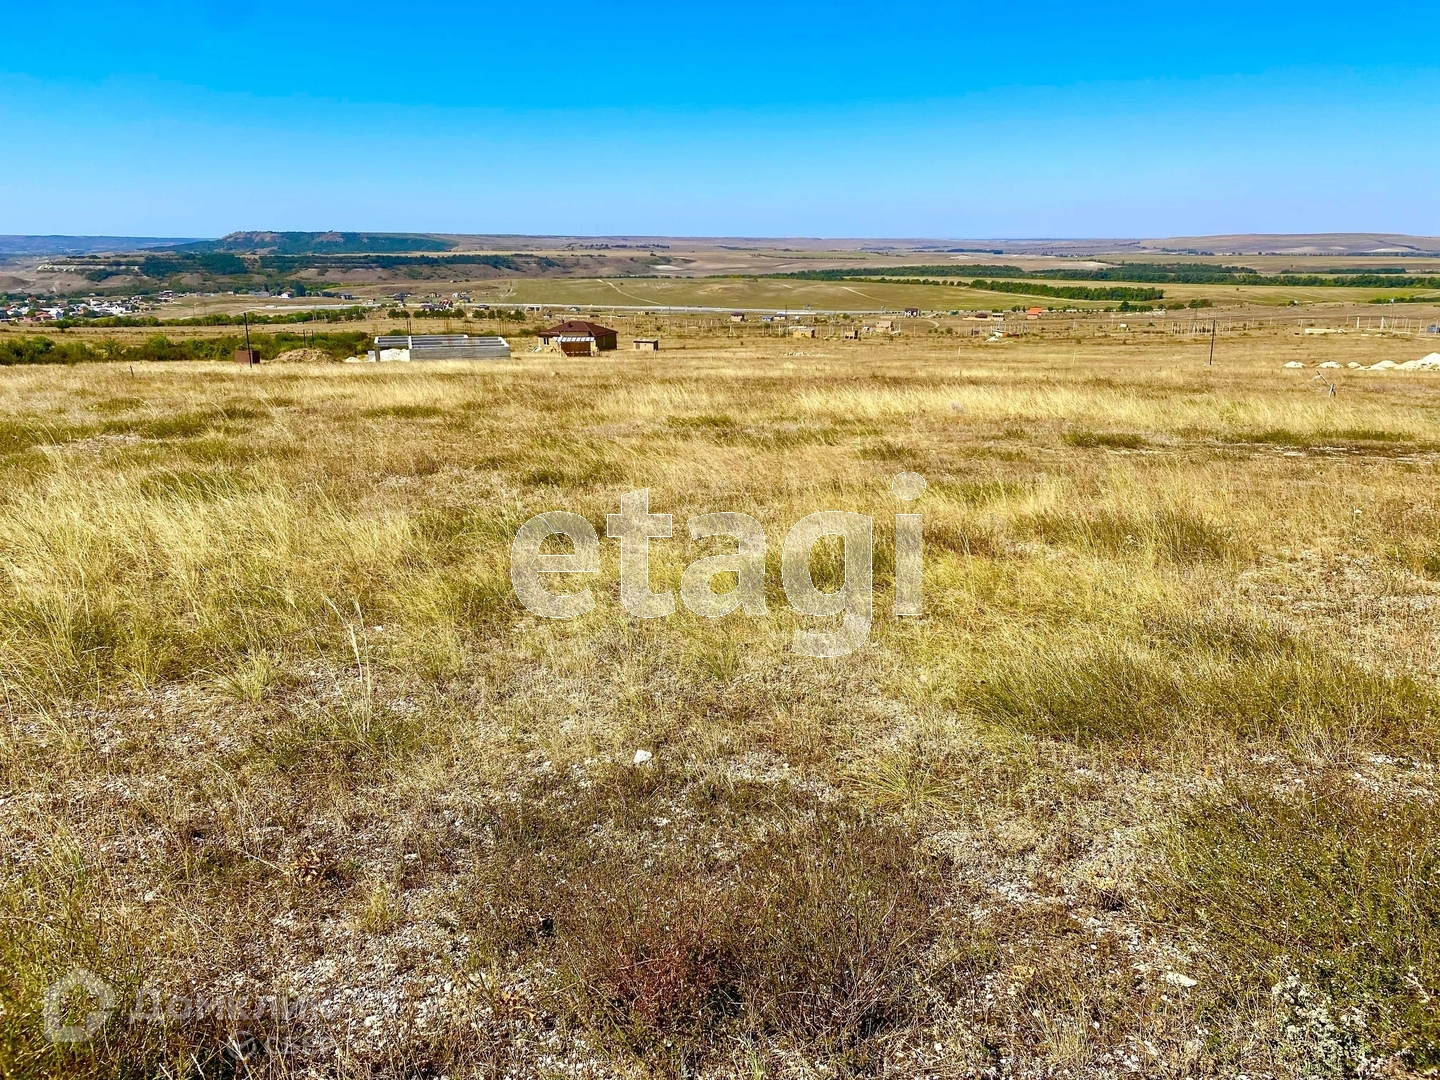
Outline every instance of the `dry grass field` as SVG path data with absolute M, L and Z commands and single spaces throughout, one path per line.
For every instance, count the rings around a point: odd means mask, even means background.
M 508 364 L 336 365 L 105 364 L 0 369 L 0 1076 L 653 1077 L 1407 1076 L 1440 1067 L 1440 488 L 1440 373 L 1314 371 L 1315 361 L 1419 357 L 1435 339 L 1302 335 L 1291 325 L 1226 333 L 1213 368 L 1201 337 L 1065 327 L 999 343 L 920 332 L 881 342 L 689 335 L 661 352 L 577 360 L 519 352 Z M 676 533 L 651 545 L 654 588 L 676 588 L 684 565 L 723 546 L 687 538 L 686 518 L 730 509 L 755 515 L 768 534 L 767 616 L 635 618 L 624 613 L 605 516 L 640 487 Z M 875 620 L 868 645 L 838 660 L 798 657 L 778 565 L 782 537 L 814 510 L 851 510 L 875 518 Z M 521 521 L 556 508 L 585 514 L 603 538 L 594 610 L 572 622 L 537 619 L 514 599 L 508 547 Z M 924 616 L 892 616 L 895 512 L 925 515 Z M 900 504 L 889 484 L 904 469 L 928 478 L 922 498 Z M 101 1003 L 90 1039 L 54 1043 L 45 1030 L 82 1022 Z M 838 552 L 821 549 L 816 581 L 836 581 Z M 66 993 L 46 988 L 79 971 L 101 981 Z

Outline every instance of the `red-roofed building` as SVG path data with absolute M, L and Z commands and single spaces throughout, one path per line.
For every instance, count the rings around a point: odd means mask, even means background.
M 539 337 L 542 345 L 550 346 L 567 355 L 584 355 L 618 349 L 618 331 L 591 322 L 580 320 L 567 320 L 540 333 Z

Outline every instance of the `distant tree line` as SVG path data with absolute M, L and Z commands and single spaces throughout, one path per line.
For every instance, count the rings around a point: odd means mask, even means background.
M 758 277 L 829 281 L 839 281 L 869 277 L 886 277 L 896 275 L 955 278 L 977 274 L 995 277 L 1025 277 L 1028 272 L 1019 267 L 997 264 L 974 264 L 963 266 L 945 264 L 931 265 L 822 269 L 782 272 L 764 275 L 734 275 L 738 277 Z
M 1150 283 L 1385 288 L 1440 288 L 1440 277 L 1411 276 L 1402 268 L 1379 268 L 1359 274 L 1345 274 L 1332 271 L 1304 274 L 1289 270 L 1274 274 L 1262 274 L 1250 267 L 1189 263 L 1127 263 L 1101 268 L 1052 268 L 1029 270 L 1009 264 L 930 265 L 804 270 L 763 276 L 807 280 L 836 281 L 863 279 L 913 277 L 960 279 L 976 275 L 992 278 L 1048 280 L 1113 281 Z
M 544 256 L 481 255 L 475 254 L 451 255 L 356 255 L 262 255 L 256 260 L 260 269 L 267 272 L 289 274 L 305 270 L 387 270 L 408 267 L 485 267 L 494 269 L 517 270 L 532 268 L 549 268 L 561 265 L 558 261 Z
M 108 328 L 235 326 L 246 325 L 246 316 L 239 314 L 214 314 L 187 318 L 166 319 L 150 316 L 105 316 L 94 318 L 64 319 L 52 324 L 59 330 L 78 326 Z M 367 308 L 355 306 L 342 309 L 296 312 L 283 315 L 249 314 L 247 323 L 252 326 L 316 323 L 332 323 L 363 320 L 371 313 Z
M 1427 277 L 1404 275 L 1367 273 L 1355 275 L 1329 277 L 1311 274 L 1289 274 L 1277 277 L 1263 276 L 1246 276 L 1235 279 L 1237 284 L 1374 288 L 1407 288 L 1440 289 L 1440 277 L 1431 276 Z
M 1152 288 L 1054 286 L 1018 281 L 989 281 L 977 278 L 969 283 L 969 288 L 1006 293 L 1016 293 L 1073 300 L 1142 302 L 1160 300 L 1164 298 L 1163 290 Z
M 250 272 L 246 262 L 232 254 L 214 254 L 167 256 L 147 255 L 138 262 L 114 260 L 86 272 L 84 276 L 89 280 L 98 283 L 113 277 L 137 272 L 143 276 L 159 280 L 184 273 L 201 273 L 219 276 L 244 275 Z
M 522 308 L 504 308 L 474 309 L 468 312 L 462 308 L 457 308 L 414 309 L 392 308 L 386 312 L 388 317 L 398 319 L 408 317 L 426 319 L 488 319 L 525 322 L 529 317 Z
M 881 278 L 853 278 L 848 280 L 876 280 L 889 284 L 959 287 L 1003 293 L 1074 300 L 1139 302 L 1164 299 L 1163 290 L 1153 288 L 1054 286 L 1023 280 L 988 280 L 983 278 L 946 281 L 929 278 L 885 277 Z
M 1116 267 L 1094 268 L 1066 268 L 1044 269 L 1032 272 L 1032 276 L 1052 279 L 1067 280 L 1123 281 L 1186 284 L 1227 283 L 1242 275 L 1260 276 L 1252 268 L 1192 263 L 1147 264 L 1143 263 L 1122 263 Z
M 1368 274 L 1405 274 L 1409 272 L 1406 267 L 1368 267 L 1364 272 Z M 1311 273 L 1334 275 L 1341 274 L 1353 274 L 1357 271 L 1355 267 L 1342 267 L 1307 271 Z M 1287 268 L 1277 271 L 1281 275 L 1297 274 L 1303 272 Z
M 169 257 L 148 255 L 139 263 L 140 272 L 146 277 L 162 279 L 178 274 L 198 272 L 219 276 L 241 275 L 249 273 L 249 266 L 237 255 L 225 253 L 207 253 L 201 254 Z
M 408 267 L 483 267 L 508 270 L 556 267 L 560 262 L 545 256 L 472 255 L 402 255 L 380 254 L 314 255 L 271 255 L 249 256 L 250 261 L 236 254 L 179 252 L 165 255 L 149 254 L 140 259 L 111 259 L 87 272 L 85 276 L 94 281 L 136 272 L 148 278 L 163 280 L 178 275 L 198 273 L 218 277 L 263 277 L 269 275 L 289 275 L 308 270 L 386 270 Z
M 90 281 L 99 284 L 113 278 L 138 275 L 142 282 L 125 290 L 147 293 L 162 287 L 211 289 L 219 291 L 261 289 L 272 292 L 289 291 L 298 296 L 317 290 L 316 282 L 300 280 L 299 274 L 365 271 L 398 271 L 415 280 L 480 270 L 498 270 L 516 273 L 549 271 L 569 264 L 562 260 L 540 255 L 518 254 L 398 254 L 378 253 L 241 255 L 228 252 L 170 250 L 138 256 L 99 259 L 77 257 L 67 262 Z
M 999 278 L 1193 283 L 1224 282 L 1241 273 L 1255 274 L 1251 268 L 1182 263 L 1162 264 L 1144 264 L 1124 263 L 1118 266 L 1102 268 L 1063 268 L 1032 270 L 1009 264 L 953 264 L 808 270 L 774 274 L 765 276 L 817 280 L 844 280 L 848 278 L 875 278 L 902 275 L 956 279 L 976 277 Z

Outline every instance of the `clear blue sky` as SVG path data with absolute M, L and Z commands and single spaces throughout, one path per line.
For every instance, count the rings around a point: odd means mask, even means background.
M 259 3 L 247 0 L 102 4 L 83 1 L 10 10 L 0 60 L 0 116 L 8 159 L 0 174 L 0 232 L 209 236 L 241 228 L 839 236 L 1130 236 L 1252 231 L 1388 231 L 1440 234 L 1440 4 L 1221 3 L 1177 4 L 737 3 L 726 5 L 630 2 L 511 4 Z

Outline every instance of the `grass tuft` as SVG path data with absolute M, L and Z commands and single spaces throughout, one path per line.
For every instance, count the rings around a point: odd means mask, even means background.
M 1253 1007 L 1269 1000 L 1281 1009 L 1281 1027 L 1295 1054 L 1331 1076 L 1356 1075 L 1366 1062 L 1394 1056 L 1414 1070 L 1440 1067 L 1440 816 L 1430 800 L 1381 795 L 1345 783 L 1323 782 L 1316 788 L 1283 795 L 1263 786 L 1232 785 L 1187 811 L 1167 839 L 1165 868 L 1152 884 L 1155 921 L 1194 941 L 1206 976 L 1207 1009 L 1213 1017 L 1242 1000 Z
M 1103 508 L 1077 512 L 1048 510 L 1019 517 L 1015 526 L 1021 534 L 1053 544 L 1074 547 L 1085 552 L 1106 556 L 1146 553 L 1169 562 L 1187 564 L 1221 559 L 1232 549 L 1232 542 L 1227 532 L 1204 515 L 1183 509 L 1161 506 L 1142 514 Z
M 1069 445 L 1082 448 L 1140 449 L 1148 445 L 1149 439 L 1137 433 L 1123 432 L 1107 432 L 1073 431 L 1064 434 L 1064 441 Z
M 1433 689 L 1409 677 L 1385 675 L 1324 652 L 1242 632 L 1227 641 L 1223 626 L 1214 638 L 1205 627 L 1164 647 L 1163 639 L 1148 645 L 1123 641 L 1105 641 L 1079 646 L 1042 648 L 983 664 L 967 703 L 980 719 L 1028 734 L 1075 741 L 1079 745 L 1121 744 L 1133 740 L 1165 741 L 1208 732 L 1221 732 L 1251 741 L 1278 739 L 1293 747 L 1341 753 L 1348 748 L 1434 748 L 1440 701 Z
M 270 656 L 263 649 L 243 656 L 232 669 L 218 677 L 217 684 L 221 692 L 235 701 L 250 705 L 258 705 L 278 679 L 278 672 Z

